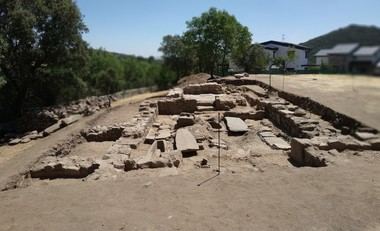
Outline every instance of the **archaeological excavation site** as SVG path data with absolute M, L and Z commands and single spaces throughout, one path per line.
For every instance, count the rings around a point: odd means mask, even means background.
M 111 97 L 112 105 L 105 97 L 71 104 L 65 108 L 51 109 L 43 113 L 45 119 L 36 127 L 34 122 L 29 124 L 34 131 L 8 141 L 3 150 L 17 150 L 18 154 L 12 159 L 2 159 L 1 189 L 4 196 L 19 195 L 22 200 L 13 199 L 16 204 L 11 213 L 26 219 L 34 209 L 42 204 L 55 214 L 60 212 L 59 207 L 65 207 L 65 200 L 74 207 L 74 215 L 89 220 L 84 227 L 90 227 L 103 221 L 110 227 L 125 227 L 121 224 L 108 223 L 98 218 L 105 215 L 110 208 L 117 208 L 121 211 L 131 207 L 128 223 L 137 222 L 135 227 L 149 227 L 136 212 L 154 215 L 165 213 L 169 219 L 179 213 L 186 217 L 198 219 L 210 213 L 215 205 L 220 203 L 227 209 L 230 205 L 235 220 L 247 215 L 247 222 L 230 224 L 230 228 L 247 227 L 252 221 L 248 211 L 267 214 L 267 206 L 288 208 L 308 200 L 312 207 L 302 209 L 301 217 L 315 212 L 315 206 L 322 206 L 316 212 L 319 217 L 330 216 L 322 212 L 334 203 L 329 197 L 338 193 L 354 201 L 365 193 L 364 201 L 376 197 L 376 189 L 365 181 L 376 182 L 379 161 L 380 139 L 377 130 L 311 99 L 276 89 L 254 78 L 230 76 L 196 83 L 183 83 L 169 90 L 155 93 L 137 92 L 125 96 L 119 95 Z M 347 210 L 351 200 L 346 200 L 337 206 L 338 210 Z M 20 212 L 17 207 L 28 203 L 28 212 Z M 91 214 L 79 212 L 88 207 L 98 212 Z M 201 231 L 204 224 L 209 224 L 208 219 L 197 226 Z M 113 218 L 117 221 L 122 220 L 122 213 Z M 107 210 L 98 210 L 104 201 Z M 163 220 L 158 218 L 153 223 L 162 224 Z M 321 224 L 315 219 L 314 224 Z M 43 215 L 47 220 L 51 217 Z
M 40 154 L 29 167 L 11 177 L 2 190 L 7 190 L 30 186 L 40 180 L 69 179 L 80 179 L 86 181 L 106 180 L 115 176 L 126 177 L 147 174 L 154 176 L 160 173 L 146 169 L 164 169 L 171 174 L 189 174 L 200 169 L 209 169 L 210 173 L 238 172 L 242 169 L 258 173 L 270 165 L 276 165 L 292 168 L 312 167 L 316 168 L 333 166 L 353 156 L 361 156 L 364 152 L 373 153 L 380 150 L 380 139 L 376 130 L 307 98 L 294 95 L 276 90 L 258 81 L 245 78 L 228 77 L 198 84 L 190 84 L 183 87 L 176 87 L 168 91 L 166 95 L 139 101 L 135 115 L 120 115 L 116 123 L 94 125 L 84 129 Z M 66 122 L 67 126 L 81 119 L 79 114 L 61 120 L 57 124 Z M 41 137 L 51 128 L 59 125 L 53 125 L 43 131 Z

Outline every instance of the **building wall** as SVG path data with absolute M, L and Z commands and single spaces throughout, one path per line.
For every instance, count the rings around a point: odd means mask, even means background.
M 326 56 L 317 56 L 316 59 L 316 65 L 320 65 L 325 64 L 323 65 L 328 65 L 329 61 L 328 63 L 328 57 Z
M 369 56 L 363 56 L 355 57 L 355 59 L 353 60 L 358 61 L 368 61 L 374 64 L 380 59 L 380 49 L 379 51 L 374 54 L 375 55 Z
M 345 72 L 349 71 L 349 65 L 352 60 L 352 59 L 351 55 L 329 55 L 328 58 L 329 66 L 330 66 L 337 71 L 345 71 Z
M 380 68 L 378 65 L 376 68 L 375 66 L 374 74 L 379 75 L 380 75 Z
M 293 48 L 288 47 L 275 44 L 268 44 L 272 47 L 277 47 L 278 49 L 275 54 L 275 57 L 287 57 L 289 49 L 290 50 L 294 50 L 295 52 L 295 60 L 292 62 L 287 64 L 286 68 L 288 68 L 298 70 L 302 70 L 306 69 L 301 65 L 306 65 L 308 64 L 308 60 L 306 56 L 306 51 L 301 49 Z

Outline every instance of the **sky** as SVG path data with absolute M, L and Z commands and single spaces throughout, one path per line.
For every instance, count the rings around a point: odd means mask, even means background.
M 94 48 L 102 48 L 111 51 L 148 57 L 153 56 L 157 57 L 161 55 L 158 49 L 164 35 L 171 34 L 182 34 L 186 29 L 186 22 L 206 11 L 211 7 L 225 10 L 234 15 L 241 24 L 248 27 L 253 36 L 253 42 L 263 42 L 269 40 L 275 40 L 296 43 L 300 43 L 350 24 L 373 25 L 380 27 L 380 0 L 75 0 L 80 9 L 85 23 L 89 29 L 88 33 L 84 35 L 84 39 Z

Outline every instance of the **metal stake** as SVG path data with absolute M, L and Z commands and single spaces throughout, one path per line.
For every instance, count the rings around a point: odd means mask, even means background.
M 218 121 L 219 125 L 218 130 L 218 174 L 220 174 L 220 150 L 221 146 L 220 141 L 220 126 L 221 128 L 220 121 L 221 123 L 220 118 L 220 114 L 218 111 Z

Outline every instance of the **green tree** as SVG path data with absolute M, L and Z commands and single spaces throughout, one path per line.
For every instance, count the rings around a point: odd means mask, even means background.
M 228 65 L 230 59 L 233 54 L 237 54 L 241 51 L 248 49 L 251 44 L 251 34 L 248 29 L 248 28 L 240 24 L 235 17 L 231 15 L 225 10 L 218 10 L 215 8 L 211 8 L 199 17 L 195 17 L 190 21 L 187 22 L 187 30 L 184 34 L 184 40 L 188 47 L 196 51 L 199 70 L 208 72 L 213 76 L 217 67 L 220 66 L 224 67 L 224 66 Z
M 163 40 L 159 49 L 163 54 L 164 63 L 167 67 L 175 72 L 178 80 L 180 77 L 191 73 L 194 63 L 194 54 L 193 50 L 188 47 L 183 37 L 178 35 L 167 35 L 163 37 Z
M 269 62 L 269 58 L 267 54 L 265 52 L 263 47 L 258 44 L 253 44 L 249 49 L 243 50 L 238 54 L 240 55 L 235 56 L 235 60 L 236 64 L 244 68 L 245 72 L 252 73 L 257 73 L 264 70 L 267 66 Z
M 80 12 L 73 0 L 35 0 L 31 1 L 19 0 L 0 0 L 0 69 L 7 84 L 2 89 L 1 94 L 7 96 L 7 103 L 14 113 L 19 114 L 29 101 L 34 99 L 44 105 L 55 103 L 64 88 L 84 84 L 80 78 L 86 74 L 87 52 L 87 45 L 82 39 L 82 34 L 88 30 L 83 22 Z

